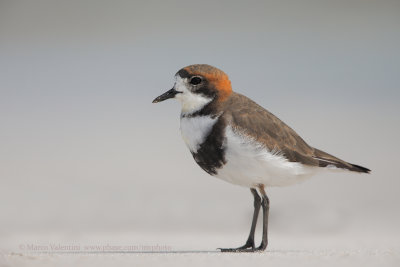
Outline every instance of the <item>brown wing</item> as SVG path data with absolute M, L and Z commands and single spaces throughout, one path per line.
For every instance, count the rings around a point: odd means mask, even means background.
M 252 137 L 259 142 L 265 145 L 269 150 L 281 152 L 290 162 L 300 162 L 306 165 L 324 167 L 330 165 L 354 171 L 367 172 L 366 168 L 348 163 L 324 152 L 309 146 L 296 132 L 275 116 L 253 101 L 246 97 L 236 93 L 232 93 L 229 99 L 226 100 L 224 106 L 224 115 L 231 125 Z

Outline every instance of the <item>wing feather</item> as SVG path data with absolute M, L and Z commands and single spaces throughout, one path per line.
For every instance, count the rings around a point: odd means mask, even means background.
M 230 97 L 225 101 L 224 108 L 224 116 L 228 121 L 228 123 L 241 132 L 250 136 L 262 144 L 271 151 L 277 151 L 285 156 L 290 162 L 299 162 L 309 166 L 324 167 L 331 165 L 336 167 L 359 172 L 369 172 L 370 170 L 364 167 L 348 163 L 327 153 L 309 146 L 295 131 L 274 115 L 247 97 L 237 93 L 232 93 Z

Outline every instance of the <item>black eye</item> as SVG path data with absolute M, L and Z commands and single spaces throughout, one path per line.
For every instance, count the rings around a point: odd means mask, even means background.
M 202 81 L 202 79 L 201 78 L 196 76 L 197 77 L 193 77 L 190 81 L 191 84 L 196 85 L 200 84 Z

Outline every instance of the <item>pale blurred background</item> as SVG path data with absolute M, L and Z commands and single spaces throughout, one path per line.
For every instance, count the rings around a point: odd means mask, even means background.
M 252 213 L 252 197 L 248 189 L 232 185 L 209 176 L 196 165 L 181 139 L 179 128 L 180 104 L 173 100 L 154 105 L 151 100 L 173 86 L 173 76 L 180 68 L 190 64 L 207 63 L 223 69 L 230 76 L 234 90 L 248 96 L 272 112 L 292 127 L 310 144 L 350 162 L 368 167 L 373 171 L 369 176 L 347 173 L 324 174 L 292 187 L 267 189 L 271 204 L 270 225 L 272 249 L 278 249 L 280 235 L 289 236 L 294 245 L 310 235 L 329 236 L 357 234 L 374 243 L 374 238 L 385 236 L 399 239 L 400 211 L 400 177 L 398 172 L 400 144 L 400 1 L 96 1 L 8 1 L 0 0 L 0 240 L 7 243 L 40 242 L 42 236 L 59 235 L 58 241 L 84 239 L 84 234 L 116 236 L 122 233 L 152 234 L 152 242 L 159 242 L 153 233 L 170 234 L 176 241 L 164 241 L 178 244 L 183 248 L 189 244 L 196 250 L 196 235 L 211 234 L 207 242 L 198 247 L 214 250 L 216 244 L 220 246 L 239 246 L 246 240 Z M 133 236 L 130 243 L 137 243 Z

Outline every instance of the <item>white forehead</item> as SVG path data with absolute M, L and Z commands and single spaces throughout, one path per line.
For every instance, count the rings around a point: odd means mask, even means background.
M 185 91 L 189 91 L 189 89 L 187 87 L 187 80 L 188 80 L 187 78 L 183 78 L 179 76 L 179 74 L 175 75 L 175 83 L 174 88 L 179 91 L 183 92 Z

